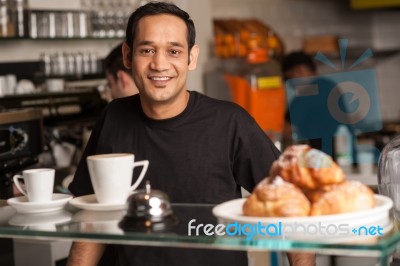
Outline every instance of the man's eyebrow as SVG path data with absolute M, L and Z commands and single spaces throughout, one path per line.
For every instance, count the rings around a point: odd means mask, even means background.
M 137 46 L 141 46 L 150 45 L 155 44 L 153 43 L 155 42 L 151 41 L 143 40 L 145 41 L 140 41 L 137 45 Z M 184 45 L 178 42 L 177 42 L 171 41 L 173 42 L 168 42 L 169 45 L 183 48 L 185 47 Z
M 170 45 L 179 47 L 184 48 L 184 45 L 178 42 L 169 42 Z

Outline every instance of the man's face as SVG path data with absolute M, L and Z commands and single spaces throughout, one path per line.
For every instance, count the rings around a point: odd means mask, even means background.
M 132 60 L 133 78 L 139 90 L 141 97 L 146 103 L 154 105 L 164 103 L 171 104 L 185 96 L 187 88 L 186 84 L 188 71 L 195 69 L 197 61 L 198 51 L 198 47 L 194 46 L 189 55 L 187 39 L 187 28 L 184 22 L 176 16 L 162 14 L 160 15 L 146 16 L 139 20 L 133 45 Z M 126 66 L 126 57 L 124 56 Z
M 305 65 L 296 65 L 289 70 L 284 73 L 285 80 L 286 79 L 291 79 L 307 77 L 315 76 L 316 74 L 316 72 L 312 71 L 310 68 Z

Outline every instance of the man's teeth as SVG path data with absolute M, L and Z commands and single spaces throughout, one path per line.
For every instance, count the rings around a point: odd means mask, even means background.
M 159 81 L 164 81 L 169 80 L 169 77 L 153 77 L 150 79 L 154 80 Z

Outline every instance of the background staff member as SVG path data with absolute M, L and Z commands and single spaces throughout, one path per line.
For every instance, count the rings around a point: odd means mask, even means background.
M 108 83 L 110 90 L 110 100 L 118 98 L 130 96 L 139 92 L 131 76 L 130 70 L 125 67 L 123 63 L 122 56 L 122 43 L 112 49 L 110 53 L 107 56 L 104 61 L 104 67 Z

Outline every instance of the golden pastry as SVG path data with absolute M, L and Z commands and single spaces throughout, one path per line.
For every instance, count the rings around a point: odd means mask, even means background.
M 308 194 L 309 199 L 312 201 L 311 212 L 311 216 L 346 213 L 369 209 L 375 207 L 375 200 L 373 191 L 368 187 L 360 182 L 356 181 L 347 181 L 340 184 L 330 185 Z
M 244 215 L 249 216 L 274 217 L 285 217 L 308 216 L 310 211 L 310 203 L 309 201 L 299 188 L 292 184 L 286 182 L 279 178 L 275 179 L 272 183 L 268 178 L 264 178 L 255 188 L 253 192 L 243 205 L 243 211 Z
M 270 176 L 272 177 L 281 176 L 286 181 L 294 184 L 304 190 L 313 190 L 321 187 L 327 185 L 339 183 L 345 181 L 345 176 L 341 168 L 334 162 L 330 156 L 318 150 L 314 149 L 307 145 L 294 145 L 289 147 L 280 155 L 279 159 L 272 164 L 270 171 Z

